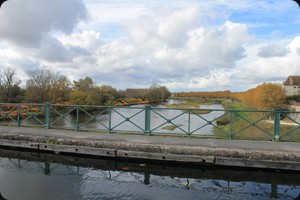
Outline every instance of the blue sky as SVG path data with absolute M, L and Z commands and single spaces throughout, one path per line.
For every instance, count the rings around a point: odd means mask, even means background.
M 28 70 L 41 69 L 48 69 L 65 75 L 72 80 L 76 80 L 89 76 L 99 85 L 110 85 L 118 89 L 135 88 L 145 88 L 154 83 L 167 86 L 171 92 L 182 91 L 212 91 L 221 90 L 244 91 L 265 82 L 282 82 L 290 75 L 300 75 L 300 9 L 294 1 L 290 0 L 174 0 L 36 0 L 9 0 L 2 5 L 0 12 L 0 68 L 11 66 L 16 67 L 18 76 L 25 86 Z

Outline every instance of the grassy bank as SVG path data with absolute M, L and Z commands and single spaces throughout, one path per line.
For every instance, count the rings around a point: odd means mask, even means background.
M 229 138 L 242 139 L 253 139 L 268 140 L 272 140 L 274 136 L 274 119 L 273 112 L 259 112 L 239 102 L 235 101 L 224 101 L 222 103 L 226 111 L 224 115 L 216 121 L 218 126 L 213 128 L 213 134 Z M 294 124 L 282 123 L 280 126 L 280 136 L 282 140 L 295 141 L 300 140 L 300 127 Z M 284 121 L 284 119 L 281 120 Z

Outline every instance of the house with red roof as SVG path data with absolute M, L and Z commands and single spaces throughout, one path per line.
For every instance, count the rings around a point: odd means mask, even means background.
M 286 96 L 299 95 L 300 95 L 300 76 L 289 76 L 283 83 L 284 88 L 286 93 Z

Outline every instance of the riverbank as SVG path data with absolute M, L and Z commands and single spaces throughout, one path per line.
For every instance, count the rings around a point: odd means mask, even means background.
M 61 130 L 17 127 L 0 126 L 0 146 L 7 148 L 19 148 L 36 151 L 75 154 L 82 156 L 95 156 L 126 159 L 144 160 L 166 162 L 175 162 L 185 164 L 200 164 L 220 166 L 228 166 L 252 168 L 259 168 L 279 170 L 291 170 L 300 171 L 300 150 L 299 143 L 277 142 L 258 141 L 226 140 L 203 139 L 193 138 L 158 136 L 130 135 L 120 134 L 113 134 L 94 132 L 78 132 L 67 130 Z

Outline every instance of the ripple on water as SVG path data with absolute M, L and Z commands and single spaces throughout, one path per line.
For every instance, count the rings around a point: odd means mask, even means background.
M 113 161 L 104 161 L 102 165 L 90 167 L 86 164 L 77 166 L 68 164 L 56 163 L 52 161 L 30 161 L 25 159 L 5 158 L 0 158 L 0 192 L 5 198 L 10 199 L 34 200 L 37 199 L 50 200 L 54 199 L 67 200 L 95 199 L 108 200 L 116 199 L 121 200 L 129 200 L 133 199 L 144 200 L 177 200 L 190 199 L 194 200 L 199 199 L 241 199 L 245 200 L 256 199 L 294 199 L 299 195 L 300 189 L 300 174 L 281 174 L 282 180 L 277 178 L 277 174 L 269 174 L 265 177 L 263 173 L 259 174 L 260 179 L 255 179 L 258 173 L 252 172 L 253 177 L 243 179 L 245 172 L 239 177 L 232 177 L 232 173 L 226 171 L 193 169 L 169 167 L 153 166 L 148 165 L 141 168 L 137 165 L 127 163 L 129 167 L 123 168 L 124 163 L 120 163 Z M 275 183 L 272 177 L 276 178 Z M 107 162 L 112 162 L 108 165 L 107 166 Z M 186 173 L 179 173 L 182 171 Z M 290 179 L 294 185 L 291 184 Z

